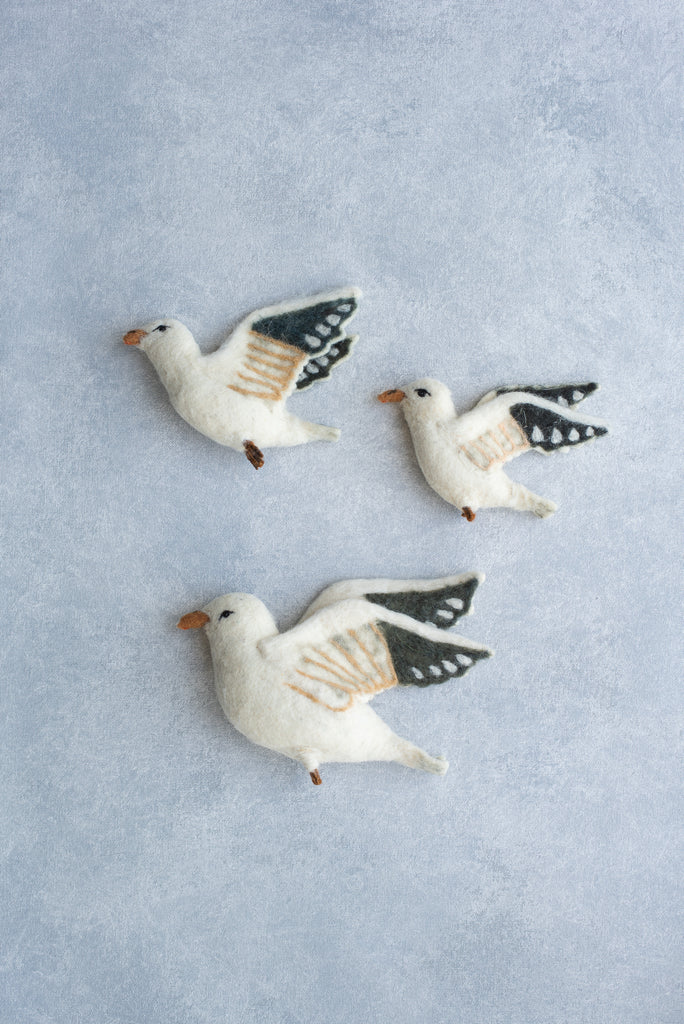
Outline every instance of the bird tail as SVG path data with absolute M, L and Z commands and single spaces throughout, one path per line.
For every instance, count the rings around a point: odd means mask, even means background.
M 443 756 L 433 757 L 423 752 L 422 755 L 414 766 L 418 769 L 431 773 L 441 775 L 445 775 L 449 767 L 449 762 Z
M 448 771 L 449 763 L 443 756 L 433 757 L 409 741 L 396 738 L 397 745 L 392 759 L 408 767 L 434 774 L 443 775 Z

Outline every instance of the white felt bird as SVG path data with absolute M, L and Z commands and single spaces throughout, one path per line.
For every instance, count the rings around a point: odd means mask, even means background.
M 354 287 L 260 309 L 245 318 L 215 352 L 203 355 L 189 330 L 176 319 L 158 320 L 125 334 L 123 341 L 144 351 L 153 364 L 177 412 L 194 428 L 218 443 L 243 452 L 257 470 L 264 464 L 261 448 L 298 445 L 313 440 L 337 441 L 339 430 L 305 421 L 287 412 L 286 400 L 295 388 L 300 390 L 328 377 L 332 368 L 348 356 L 357 336 L 346 336 L 344 328 L 355 312 L 361 293 Z
M 320 784 L 319 765 L 328 762 L 390 761 L 437 774 L 445 774 L 449 764 L 441 757 L 432 757 L 407 740 L 395 735 L 367 704 L 378 693 L 400 684 L 424 687 L 461 676 L 477 661 L 490 656 L 492 651 L 445 630 L 470 611 L 473 593 L 483 576 L 473 573 L 428 581 L 349 580 L 330 586 L 316 599 L 296 626 L 281 635 L 271 614 L 260 600 L 247 594 L 230 594 L 217 598 L 201 610 L 184 615 L 177 625 L 183 629 L 204 627 L 210 643 L 218 698 L 230 723 L 253 742 L 298 761 L 309 771 L 314 784 Z
M 427 482 L 442 498 L 461 509 L 463 517 L 472 522 L 479 507 L 502 507 L 531 511 L 541 518 L 551 515 L 557 507 L 553 502 L 535 494 L 506 475 L 502 467 L 511 459 L 531 449 L 547 454 L 579 445 L 608 432 L 605 424 L 582 417 L 570 410 L 599 386 L 594 383 L 550 387 L 527 386 L 506 386 L 487 393 L 471 411 L 457 417 L 449 390 L 438 380 L 427 378 L 413 382 L 406 391 L 395 389 L 383 392 L 378 398 L 385 403 L 400 402 L 411 434 L 418 461 Z

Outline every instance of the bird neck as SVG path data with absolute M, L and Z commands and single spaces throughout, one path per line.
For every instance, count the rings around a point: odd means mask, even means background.
M 410 432 L 414 441 L 428 440 L 435 437 L 443 428 L 446 419 L 424 416 L 416 416 L 411 418 L 408 422 Z
M 160 343 L 146 347 L 146 353 L 155 368 L 160 379 L 169 393 L 174 393 L 187 379 L 188 375 L 197 364 L 200 356 L 200 351 L 194 340 L 188 339 L 171 345 Z
M 258 646 L 258 639 L 241 637 L 229 642 L 212 644 L 211 649 L 216 693 L 220 703 L 229 720 L 235 721 L 263 687 L 267 687 L 269 675 L 265 670 L 264 657 Z

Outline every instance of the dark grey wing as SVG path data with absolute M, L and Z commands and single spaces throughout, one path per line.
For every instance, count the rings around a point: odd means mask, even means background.
M 470 612 L 474 593 L 483 577 L 476 572 L 460 577 L 457 581 L 428 590 L 407 590 L 395 592 L 365 592 L 365 599 L 390 610 L 405 614 L 418 621 L 435 625 L 439 628 L 446 629 L 454 625 L 457 620 Z
M 491 391 L 481 399 L 478 405 L 482 404 L 500 395 L 510 393 L 527 393 L 565 407 L 573 407 L 599 388 L 599 384 L 592 382 L 587 383 L 551 386 L 538 386 L 534 385 L 522 386 L 503 386 Z
M 376 627 L 382 634 L 389 650 L 397 680 L 400 685 L 414 685 L 423 687 L 461 677 L 478 661 L 490 657 L 492 652 L 485 648 L 469 644 L 460 638 L 455 638 L 449 642 L 430 639 L 388 622 L 378 621 Z
M 524 433 L 532 447 L 539 451 L 546 453 L 575 446 L 591 440 L 608 432 L 606 427 L 597 423 L 574 417 L 550 406 L 540 404 L 520 402 L 510 406 L 510 413 Z
M 257 313 L 250 325 L 251 334 L 295 348 L 309 355 L 320 355 L 328 351 L 333 344 L 345 337 L 345 325 L 356 312 L 359 291 L 352 288 L 323 297 L 319 296 L 302 302 L 297 308 L 292 308 L 266 316 L 260 317 Z
M 334 343 L 325 353 L 310 360 L 304 365 L 295 385 L 298 390 L 303 390 L 317 382 L 328 378 L 333 367 L 348 357 L 352 347 L 359 336 L 348 336 Z

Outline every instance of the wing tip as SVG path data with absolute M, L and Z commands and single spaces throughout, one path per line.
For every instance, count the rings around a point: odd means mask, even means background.
M 330 346 L 322 352 L 312 357 L 303 365 L 295 386 L 296 390 L 302 391 L 307 389 L 316 383 L 327 381 L 331 376 L 332 371 L 335 367 L 344 362 L 351 356 L 353 348 L 359 338 L 358 334 L 348 335 L 343 332 L 341 336 L 331 341 Z M 320 373 L 313 374 L 309 368 L 311 364 L 324 357 L 330 357 L 331 350 L 335 347 L 344 348 L 343 352 L 330 360 L 327 368 L 322 368 Z

